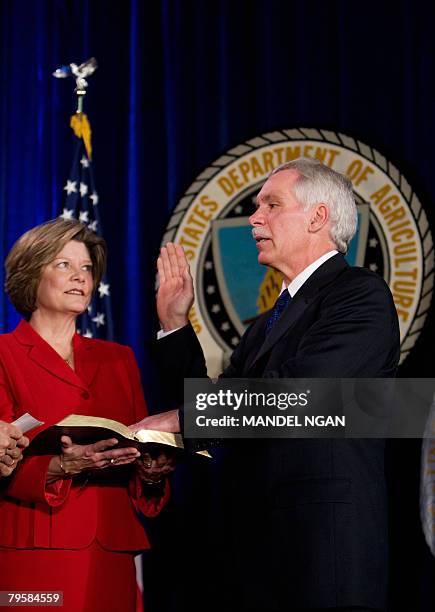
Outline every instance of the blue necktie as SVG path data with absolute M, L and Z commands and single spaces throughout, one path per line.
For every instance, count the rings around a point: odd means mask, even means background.
M 271 330 L 277 322 L 285 308 L 292 298 L 288 290 L 286 288 L 278 298 L 271 312 L 266 324 L 266 330 L 265 332 L 267 336 Z

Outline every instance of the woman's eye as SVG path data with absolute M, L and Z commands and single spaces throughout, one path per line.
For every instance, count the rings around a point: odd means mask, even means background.
M 84 265 L 82 268 L 83 271 L 91 273 L 92 271 L 92 265 L 88 264 L 89 265 Z
M 64 269 L 68 267 L 68 262 L 64 261 L 62 261 L 60 262 L 55 266 L 61 269 Z

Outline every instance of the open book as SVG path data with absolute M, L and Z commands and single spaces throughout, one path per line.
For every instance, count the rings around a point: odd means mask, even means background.
M 181 434 L 142 429 L 134 433 L 125 425 L 115 420 L 99 417 L 72 414 L 55 424 L 36 434 L 26 452 L 31 455 L 58 454 L 61 450 L 61 436 L 67 435 L 76 443 L 87 445 L 101 440 L 117 438 L 118 446 L 112 448 L 135 447 L 141 452 L 146 452 L 152 455 L 159 452 L 159 448 L 166 446 L 182 451 L 184 447 Z M 207 451 L 198 451 L 197 454 L 210 456 Z

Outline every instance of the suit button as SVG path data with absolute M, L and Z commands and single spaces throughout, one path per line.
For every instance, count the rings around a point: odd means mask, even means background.
M 89 399 L 90 397 L 90 395 L 88 391 L 82 391 L 81 393 L 81 397 L 84 399 Z

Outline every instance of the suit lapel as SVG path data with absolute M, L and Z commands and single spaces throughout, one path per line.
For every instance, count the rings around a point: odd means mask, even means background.
M 253 362 L 251 363 L 250 368 L 254 367 L 257 362 L 268 352 L 289 329 L 295 325 L 305 310 L 309 300 L 304 298 L 300 293 L 301 289 L 287 306 L 280 318 L 270 332 L 265 338 Z
M 28 356 L 35 364 L 49 372 L 54 376 L 63 380 L 69 384 L 83 388 L 87 388 L 85 382 L 79 376 L 56 352 L 48 343 L 35 332 L 29 323 L 22 321 L 14 331 L 13 334 L 17 341 L 28 349 Z M 80 360 L 81 346 L 82 339 L 76 335 L 73 340 L 73 344 L 76 363 L 76 367 Z M 93 377 L 93 373 L 90 368 L 86 370 L 87 379 Z
M 295 326 L 307 307 L 318 294 L 321 289 L 330 283 L 341 273 L 349 267 L 342 254 L 338 253 L 332 257 L 319 267 L 305 282 L 285 309 L 277 322 L 270 332 L 266 337 L 255 358 L 248 368 L 253 368 L 256 364 L 280 339 L 290 329 Z M 268 317 L 270 312 L 263 316 Z

